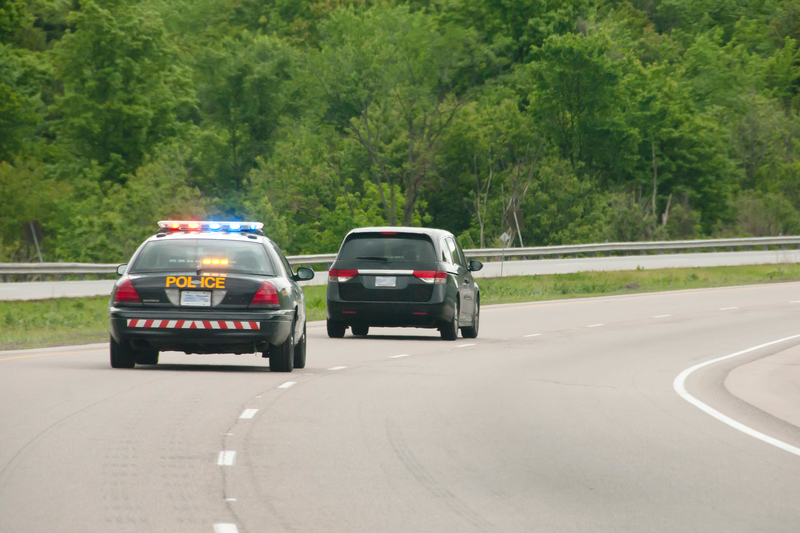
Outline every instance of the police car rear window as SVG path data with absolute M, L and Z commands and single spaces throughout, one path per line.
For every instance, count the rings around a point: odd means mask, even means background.
M 425 235 L 403 234 L 354 234 L 345 242 L 339 256 L 340 260 L 345 261 L 399 263 L 436 262 L 436 257 L 433 245 Z
M 193 239 L 189 240 L 169 240 L 148 242 L 139 254 L 131 269 L 131 273 L 146 273 L 201 270 L 206 271 L 259 274 L 257 275 L 275 275 L 275 272 L 263 246 L 259 243 L 204 239 Z

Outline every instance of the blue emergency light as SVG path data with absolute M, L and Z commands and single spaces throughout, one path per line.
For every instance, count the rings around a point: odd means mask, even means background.
M 243 232 L 264 234 L 262 232 L 264 223 L 258 222 L 241 222 L 233 221 L 229 222 L 219 221 L 193 221 L 167 220 L 158 222 L 159 229 L 159 233 L 180 232 L 201 232 L 205 231 L 222 232 Z

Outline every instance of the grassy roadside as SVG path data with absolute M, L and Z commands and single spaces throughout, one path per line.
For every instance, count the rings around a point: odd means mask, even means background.
M 800 264 L 697 268 L 685 268 L 607 272 L 593 272 L 553 275 L 479 279 L 483 305 L 660 291 L 795 281 L 800 281 Z M 82 298 L 29 301 L 0 301 L 0 350 L 5 350 L 100 342 L 108 340 L 107 297 Z M 325 319 L 325 286 L 305 287 L 308 321 Z

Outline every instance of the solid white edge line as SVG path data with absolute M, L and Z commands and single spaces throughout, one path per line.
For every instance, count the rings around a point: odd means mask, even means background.
M 752 352 L 773 345 L 795 339 L 800 338 L 800 335 L 793 335 L 743 350 L 735 353 L 698 364 L 683 371 L 676 377 L 673 383 L 674 390 L 686 401 L 708 414 L 722 422 L 750 436 L 800 457 L 800 448 L 791 445 L 753 429 L 717 411 L 688 393 L 685 387 L 686 379 L 695 371 L 706 366 Z
M 290 387 L 297 383 L 293 381 L 288 381 L 290 382 L 286 382 L 279 386 L 278 387 L 278 388 L 283 389 L 289 388 Z
M 524 338 L 535 337 L 543 335 L 539 333 L 534 334 L 524 335 Z
M 738 307 L 727 307 L 726 308 L 722 308 L 718 309 L 721 311 L 730 310 L 738 309 Z
M 213 529 L 214 533 L 238 533 L 238 529 L 235 524 L 227 523 L 217 523 L 213 525 Z
M 258 409 L 245 409 L 242 413 L 239 418 L 242 419 L 252 419 L 258 411 Z
M 592 328 L 606 325 L 604 324 L 600 323 L 602 324 L 597 324 L 586 326 L 588 328 Z
M 662 318 L 670 317 L 673 315 L 660 315 L 652 317 L 657 319 Z
M 402 354 L 400 355 L 391 356 L 388 358 L 398 358 L 407 357 L 411 355 L 409 354 Z
M 337 366 L 335 367 L 329 368 L 327 369 L 333 371 L 337 370 L 341 370 L 347 368 L 346 366 Z
M 234 451 L 221 451 L 218 458 L 218 466 L 232 466 L 235 464 L 235 460 L 236 452 Z
M 465 347 L 474 346 L 477 344 L 475 343 L 467 343 L 469 344 L 464 344 L 456 346 L 458 348 Z

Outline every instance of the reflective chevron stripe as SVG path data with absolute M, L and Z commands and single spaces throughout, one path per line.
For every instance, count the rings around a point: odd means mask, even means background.
M 256 330 L 260 329 L 260 323 L 251 321 L 247 322 L 239 321 L 192 320 L 167 320 L 145 319 L 127 319 L 127 326 L 131 328 L 148 328 L 171 329 L 210 329 L 233 330 Z

